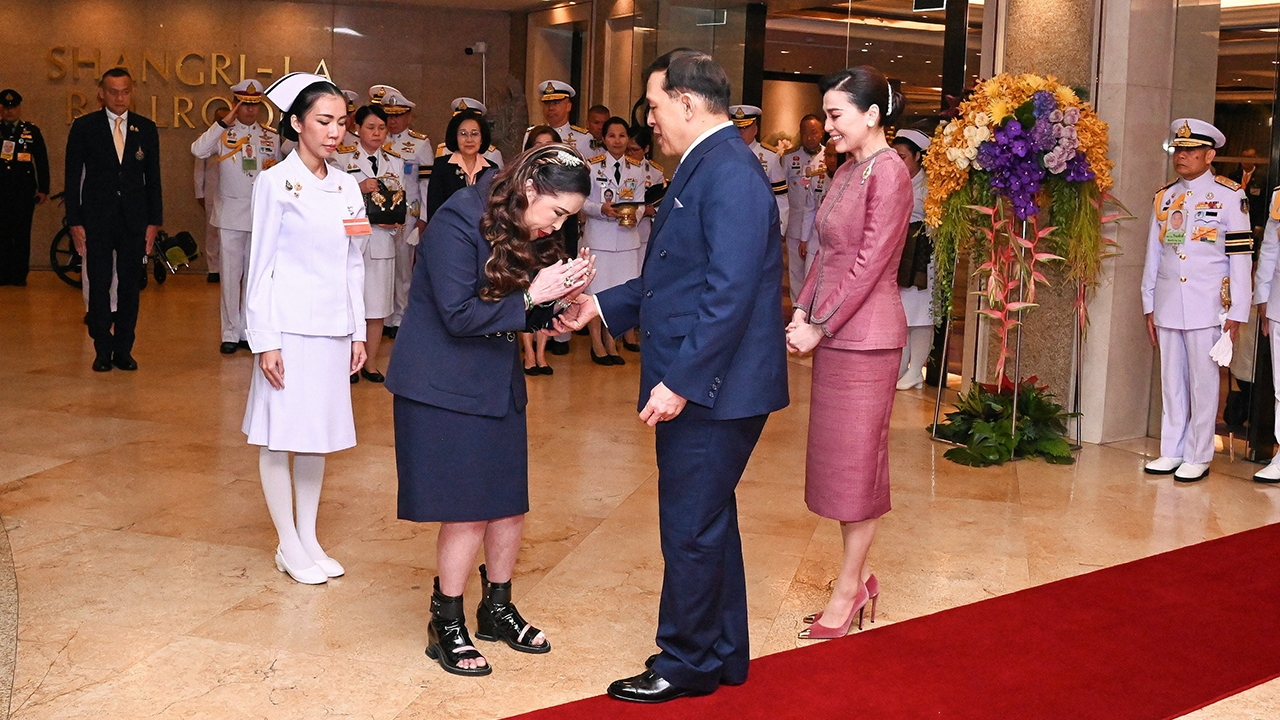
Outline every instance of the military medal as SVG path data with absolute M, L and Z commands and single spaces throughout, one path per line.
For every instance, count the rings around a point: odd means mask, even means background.
M 136 160 L 141 161 L 144 159 L 144 151 L 140 146 L 135 154 Z

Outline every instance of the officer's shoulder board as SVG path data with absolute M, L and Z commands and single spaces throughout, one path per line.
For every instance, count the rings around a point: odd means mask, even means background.
M 660 173 L 664 173 L 665 171 L 661 165 L 654 161 L 650 160 L 649 163 L 652 168 L 656 170 Z
M 776 156 L 777 152 L 776 147 L 765 143 L 761 143 L 761 147 L 768 151 L 774 153 Z
M 626 164 L 630 167 L 638 167 L 642 165 L 642 163 L 633 159 L 629 156 L 626 156 Z
M 401 155 L 393 149 L 393 144 L 389 141 L 380 149 L 384 152 L 392 156 L 397 158 L 401 158 Z
M 428 139 L 426 135 L 411 129 L 407 131 L 409 136 L 415 139 L 422 140 Z
M 585 135 L 589 135 L 590 130 L 577 126 L 571 125 L 570 128 L 574 131 L 581 134 Z
M 448 156 L 452 153 L 449 151 L 444 143 L 440 143 L 437 147 L 436 152 L 436 158 Z
M 353 154 L 356 150 L 356 145 L 338 145 L 335 152 L 341 154 Z
M 1242 189 L 1242 186 L 1238 183 L 1224 176 L 1218 175 L 1214 179 L 1216 183 L 1228 188 L 1233 191 L 1238 191 Z
M 274 127 L 271 126 L 264 123 L 260 123 L 261 128 L 273 134 L 278 134 L 278 130 Z
M 593 165 L 596 164 L 602 164 L 606 157 L 605 153 L 599 155 L 589 159 L 588 163 Z
M 1154 195 L 1154 204 L 1158 212 L 1159 210 L 1164 196 L 1167 190 L 1173 186 L 1177 181 L 1175 180 L 1158 189 Z

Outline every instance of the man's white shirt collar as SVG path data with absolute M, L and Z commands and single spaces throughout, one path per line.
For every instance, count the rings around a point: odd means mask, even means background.
M 733 124 L 731 120 L 727 120 L 722 123 L 715 126 L 707 130 L 697 137 L 681 157 L 681 164 L 685 160 L 692 151 L 696 147 L 710 136 L 723 129 L 729 127 Z

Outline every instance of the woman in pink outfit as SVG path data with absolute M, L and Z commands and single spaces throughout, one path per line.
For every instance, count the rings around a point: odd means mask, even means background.
M 825 609 L 804 619 L 813 624 L 799 635 L 804 639 L 824 639 L 846 635 L 855 615 L 861 628 L 862 608 L 877 597 L 880 589 L 865 560 L 875 532 L 877 519 L 889 511 L 888 431 L 901 353 L 906 341 L 906 321 L 895 278 L 913 204 L 913 189 L 905 164 L 887 143 L 884 128 L 893 124 L 902 111 L 902 98 L 873 67 L 861 66 L 836 72 L 820 81 L 827 129 L 838 151 L 850 157 L 834 176 L 816 220 L 820 250 L 798 298 L 787 336 L 789 351 L 798 354 L 814 353 L 809 433 L 806 466 L 806 503 L 812 512 L 841 522 L 844 547 L 841 569 Z

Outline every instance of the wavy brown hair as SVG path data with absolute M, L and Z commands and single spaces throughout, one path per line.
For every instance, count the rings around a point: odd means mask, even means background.
M 495 178 L 490 190 L 487 208 L 480 222 L 480 232 L 493 248 L 484 270 L 490 283 L 479 292 L 481 299 L 492 302 L 529 287 L 533 275 L 539 270 L 565 257 L 563 245 L 558 232 L 543 238 L 535 238 L 523 224 L 523 217 L 530 204 L 524 190 L 530 181 L 537 195 L 579 194 L 585 196 L 590 193 L 590 170 L 580 154 L 568 144 L 552 143 L 529 149 L 503 169 Z

